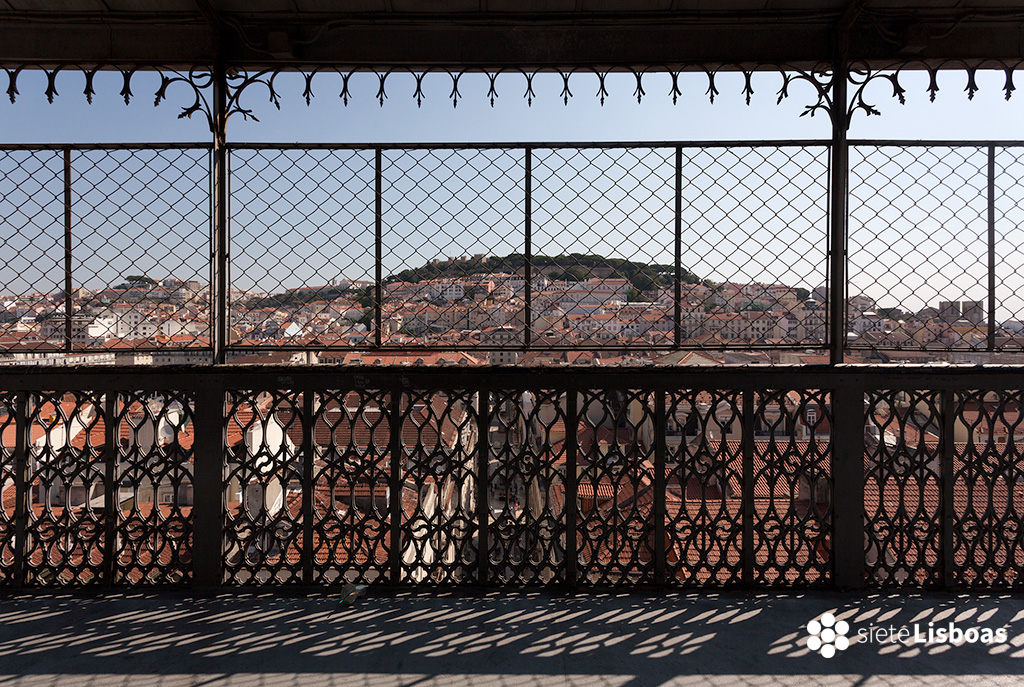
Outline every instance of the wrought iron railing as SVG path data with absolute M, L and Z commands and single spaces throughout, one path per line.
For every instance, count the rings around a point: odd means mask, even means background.
M 308 145 L 232 144 L 226 152 L 231 181 L 224 242 L 215 233 L 209 145 L 0 146 L 0 242 L 8 259 L 0 269 L 1 316 L 9 326 L 28 317 L 29 329 L 4 340 L 26 356 L 104 351 L 117 363 L 130 361 L 116 353 L 149 352 L 135 362 L 193 361 L 211 350 L 219 330 L 233 355 L 270 350 L 444 350 L 497 351 L 722 349 L 833 349 L 830 302 L 843 298 L 847 351 L 920 351 L 960 362 L 977 362 L 973 354 L 1023 349 L 1024 287 L 1015 268 L 1024 232 L 1020 143 L 860 142 L 850 144 L 846 279 L 832 290 L 828 145 L 813 141 L 613 144 Z
M 1021 589 L 1024 558 L 1019 527 L 1024 485 L 1023 375 L 1016 369 L 831 368 L 674 370 L 614 369 L 595 375 L 584 370 L 344 369 L 307 370 L 281 367 L 227 369 L 6 372 L 0 389 L 3 505 L 0 515 L 0 586 L 5 588 L 136 587 L 330 587 L 352 582 L 392 586 L 660 587 Z

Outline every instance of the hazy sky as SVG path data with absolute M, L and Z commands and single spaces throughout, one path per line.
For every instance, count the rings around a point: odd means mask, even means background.
M 581 72 L 571 77 L 569 105 L 562 104 L 562 78 L 552 74 L 535 77 L 533 106 L 526 105 L 524 76 L 506 73 L 496 79 L 498 98 L 491 108 L 485 75 L 461 76 L 458 107 L 452 107 L 450 76 L 431 73 L 423 79 L 423 103 L 417 108 L 413 76 L 397 73 L 387 78 L 387 100 L 379 106 L 377 76 L 363 73 L 351 77 L 349 105 L 343 107 L 339 75 L 317 75 L 311 107 L 302 100 L 302 77 L 286 74 L 276 81 L 282 109 L 274 108 L 260 84 L 246 90 L 240 105 L 253 109 L 260 123 L 235 115 L 229 124 L 229 140 L 240 142 L 534 142 L 828 139 L 832 131 L 826 115 L 799 116 L 816 99 L 809 84 L 793 81 L 787 99 L 777 106 L 778 74 L 755 74 L 751 104 L 745 105 L 740 74 L 719 74 L 715 104 L 709 104 L 704 74 L 682 75 L 680 99 L 673 105 L 668 74 L 645 74 L 643 102 L 637 104 L 632 74 L 611 75 L 604 105 L 599 105 L 597 76 Z M 915 309 L 939 299 L 983 299 L 985 279 L 985 152 L 977 149 L 901 150 L 854 149 L 851 174 L 851 292 L 866 292 L 885 304 Z M 703 278 L 778 281 L 811 288 L 824 282 L 828 150 L 817 147 L 690 150 L 685 155 L 686 267 Z M 372 275 L 367 230 L 372 234 L 372 155 L 360 152 L 291 154 L 242 150 L 234 153 L 232 275 L 238 288 L 263 290 Z M 204 155 L 187 151 L 142 155 L 99 153 L 75 155 L 76 279 L 90 288 L 110 284 L 133 266 L 206 280 Z M 385 159 L 386 273 L 444 255 L 521 252 L 522 151 L 481 154 L 389 153 Z M 538 151 L 535 157 L 534 252 L 584 251 L 663 262 L 671 261 L 671 148 L 622 152 Z M 120 74 L 97 74 L 95 104 L 86 105 L 81 73 L 61 73 L 54 104 L 47 104 L 42 74 L 22 73 L 17 104 L 0 103 L 0 142 L 208 142 L 206 118 L 177 119 L 177 113 L 193 99 L 186 86 L 172 86 L 167 103 L 152 107 L 159 78 L 142 72 L 133 79 L 131 105 L 122 101 Z M 864 95 L 882 116 L 853 115 L 852 139 L 1023 139 L 1024 95 L 1005 101 L 1002 72 L 978 72 L 979 92 L 968 102 L 965 72 L 940 74 L 937 102 L 929 103 L 926 74 L 906 73 L 907 105 L 897 103 L 887 82 L 874 83 Z M 10 291 L 17 277 L 34 282 L 60 281 L 61 161 L 52 156 L 1 159 L 3 242 L 20 241 L 17 259 L 0 270 L 0 293 Z M 1018 275 L 1024 241 L 1019 230 L 1024 153 L 1001 149 L 997 164 L 1000 318 L 1024 316 Z

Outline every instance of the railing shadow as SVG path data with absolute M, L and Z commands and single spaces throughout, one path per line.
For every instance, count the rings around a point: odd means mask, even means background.
M 567 597 L 518 592 L 480 595 L 434 594 L 378 596 L 344 608 L 335 597 L 240 596 L 205 598 L 166 595 L 60 596 L 9 597 L 0 607 L 0 684 L 58 684 L 85 679 L 90 684 L 125 684 L 125 676 L 138 676 L 151 684 L 320 684 L 316 676 L 333 675 L 331 684 L 574 684 L 684 684 L 701 681 L 726 684 L 788 684 L 794 676 L 842 674 L 854 685 L 870 677 L 875 684 L 904 684 L 915 676 L 1004 676 L 1012 681 L 1024 668 L 1024 599 L 1012 596 L 787 594 L 720 593 Z M 870 628 L 943 626 L 951 621 L 963 627 L 1005 627 L 1006 641 L 990 644 L 898 644 L 856 641 L 859 630 Z M 827 611 L 848 622 L 853 645 L 829 660 L 808 650 L 806 623 Z

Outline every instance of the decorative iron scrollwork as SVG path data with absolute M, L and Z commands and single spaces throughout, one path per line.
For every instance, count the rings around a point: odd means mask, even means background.
M 191 393 L 172 392 L 154 393 L 136 392 L 119 394 L 115 412 L 117 507 L 115 562 L 115 585 L 127 586 L 186 584 L 192 580 L 193 499 L 193 425 L 194 403 Z
M 777 73 L 782 81 L 775 95 L 777 104 L 789 97 L 791 84 L 802 81 L 812 85 L 814 101 L 805 105 L 801 116 L 822 111 L 832 114 L 833 70 L 829 63 L 808 69 L 782 63 L 767 63 L 754 65 L 686 63 L 615 68 L 609 66 L 591 65 L 555 70 L 540 67 L 484 68 L 395 66 L 386 69 L 361 66 L 313 66 L 299 71 L 305 84 L 301 96 L 309 106 L 314 96 L 314 81 L 319 74 L 334 73 L 342 80 L 338 96 L 346 107 L 352 98 L 351 77 L 360 72 L 375 75 L 377 80 L 375 98 L 381 107 L 389 98 L 386 81 L 394 74 L 410 74 L 415 81 L 411 96 L 419 107 L 428 95 L 423 83 L 428 73 L 446 74 L 452 82 L 447 97 L 455 108 L 463 97 L 459 81 L 469 73 L 481 73 L 488 79 L 487 99 L 492 108 L 498 98 L 498 78 L 505 74 L 520 74 L 525 82 L 523 97 L 531 107 L 537 96 L 534 86 L 536 77 L 543 73 L 553 73 L 562 81 L 559 96 L 565 106 L 574 97 L 573 84 L 577 74 L 591 74 L 599 80 L 595 94 L 602 107 L 609 96 L 608 75 L 619 72 L 632 74 L 636 82 L 632 94 L 640 104 L 648 94 L 650 78 L 664 73 L 670 80 L 668 94 L 675 105 L 683 94 L 679 77 L 685 73 L 703 73 L 708 82 L 704 94 L 712 105 L 721 93 L 715 78 L 724 71 L 739 72 L 743 78 L 741 93 L 746 104 L 750 104 L 755 93 L 753 79 L 756 73 Z M 939 90 L 939 72 L 962 70 L 966 75 L 965 91 L 969 100 L 980 90 L 976 76 L 980 70 L 991 69 L 1002 71 L 1005 77 L 1002 89 L 1008 101 L 1015 90 L 1014 73 L 1024 61 L 985 60 L 977 62 L 950 60 L 937 63 L 912 60 L 874 69 L 863 63 L 854 63 L 848 74 L 851 92 L 846 113 L 848 120 L 858 110 L 872 116 L 882 112 L 866 99 L 865 91 L 869 84 L 885 80 L 892 89 L 892 96 L 905 104 L 906 90 L 900 79 L 906 71 L 923 70 L 929 74 L 929 100 L 934 101 Z M 13 104 L 20 93 L 17 84 L 19 75 L 28 70 L 38 69 L 46 74 L 47 85 L 44 94 L 50 103 L 59 95 L 56 82 L 59 72 L 76 70 L 82 72 L 85 83 L 83 93 L 90 104 L 96 92 L 94 82 L 96 73 L 105 69 L 117 70 L 122 76 L 121 96 L 127 105 L 133 96 L 132 78 L 144 68 L 107 65 L 46 67 L 41 65 L 24 64 L 4 68 L 8 78 L 7 94 Z M 211 95 L 215 75 L 209 67 L 194 67 L 186 71 L 157 67 L 161 80 L 154 99 L 156 105 L 167 99 L 169 88 L 175 84 L 186 84 L 193 92 L 193 102 L 182 106 L 179 118 L 202 112 L 213 130 L 216 121 Z M 233 69 L 227 75 L 228 100 L 225 115 L 237 114 L 259 121 L 254 108 L 242 105 L 242 97 L 251 87 L 259 85 L 266 89 L 268 100 L 278 110 L 281 106 L 281 96 L 274 82 L 284 70 L 270 69 L 248 71 Z
M 776 72 L 783 81 L 776 94 L 778 104 L 789 96 L 789 86 L 795 81 L 806 81 L 815 88 L 816 101 L 806 106 L 805 113 L 813 114 L 818 109 L 830 109 L 831 71 L 824 67 L 812 70 L 799 69 L 783 64 L 767 64 L 748 67 L 737 65 L 716 66 L 695 64 L 635 67 L 625 70 L 635 77 L 635 86 L 632 94 L 640 104 L 647 93 L 643 78 L 666 73 L 672 81 L 668 92 L 674 105 L 683 94 L 678 78 L 685 72 L 703 72 L 709 81 L 705 93 L 713 105 L 720 92 L 714 79 L 725 67 L 737 69 L 745 77 L 742 92 L 746 104 L 750 104 L 754 92 L 752 79 L 755 73 Z M 302 97 L 309 106 L 314 96 L 313 86 L 314 78 L 322 73 L 334 73 L 342 80 L 339 97 L 346 107 L 353 96 L 350 86 L 351 77 L 360 71 L 376 75 L 377 87 L 374 97 L 382 107 L 389 98 L 387 82 L 393 74 L 410 74 L 415 85 L 411 96 L 420 107 L 427 96 L 424 86 L 425 77 L 433 73 L 446 74 L 451 80 L 451 88 L 447 96 L 455 108 L 463 97 L 459 81 L 472 70 L 454 67 L 422 68 L 408 66 L 376 70 L 354 67 L 315 67 L 301 71 L 304 82 Z M 572 87 L 574 75 L 591 74 L 597 78 L 598 86 L 595 94 L 602 106 L 610 95 L 607 78 L 616 70 L 606 67 L 593 65 L 562 70 L 550 70 L 539 68 L 506 68 L 482 69 L 478 71 L 488 78 L 487 99 L 492 108 L 498 97 L 498 79 L 502 74 L 520 74 L 525 82 L 523 97 L 530 107 L 537 96 L 534 86 L 536 77 L 543 73 L 553 73 L 562 81 L 559 96 L 565 106 L 575 96 Z M 250 73 L 241 71 L 229 75 L 229 101 L 228 114 L 241 114 L 247 118 L 257 119 L 251 107 L 244 107 L 239 103 L 244 91 L 257 84 L 266 89 L 269 102 L 280 110 L 280 95 L 274 83 L 283 70 L 262 70 Z
M 488 453 L 487 482 L 480 495 L 486 502 L 489 515 L 488 552 L 489 583 L 504 585 L 545 585 L 566 583 L 565 519 L 566 435 L 565 394 L 557 391 L 532 389 L 491 393 L 488 437 L 484 438 Z
M 108 68 L 119 72 L 122 77 L 122 87 L 119 94 L 127 106 L 133 97 L 132 78 L 143 69 L 139 67 L 120 67 L 112 65 L 99 64 L 91 66 L 59 66 L 50 68 L 39 65 L 21 65 L 5 69 L 8 79 L 7 94 L 12 104 L 16 102 L 19 92 L 17 82 L 20 75 L 27 70 L 38 69 L 46 75 L 47 86 L 44 92 L 48 102 L 52 104 L 58 93 L 56 82 L 59 73 L 76 70 L 82 73 L 85 82 L 83 94 L 90 105 L 96 93 L 94 81 L 97 73 Z M 194 67 L 186 71 L 159 67 L 154 69 L 160 74 L 160 84 L 154 95 L 154 106 L 158 106 L 168 98 L 168 90 L 175 84 L 183 84 L 192 90 L 193 100 L 189 105 L 184 105 L 177 118 L 189 118 L 197 112 L 201 112 L 206 118 L 212 132 L 214 128 L 213 110 L 209 93 L 213 84 L 214 76 L 212 71 L 205 67 Z
M 584 390 L 581 400 L 577 437 L 579 444 L 577 497 L 578 519 L 577 555 L 579 584 L 590 588 L 653 585 L 657 543 L 654 534 L 654 452 L 650 434 L 645 429 L 653 426 L 653 397 L 643 390 Z
M 31 586 L 76 587 L 96 585 L 102 581 L 107 544 L 104 499 L 107 490 L 114 487 L 106 481 L 104 464 L 108 455 L 104 454 L 105 396 L 84 390 L 65 393 L 57 392 L 33 394 L 29 422 L 40 435 L 33 445 L 27 473 L 28 495 L 27 549 L 25 553 L 26 583 Z
M 388 539 L 392 529 L 389 486 L 395 477 L 391 472 L 390 438 L 391 434 L 390 395 L 382 391 L 366 390 L 362 391 L 331 391 L 315 395 L 313 426 L 313 554 L 314 584 L 338 585 L 350 582 L 366 584 L 390 581 L 390 562 L 394 552 Z
M 254 391 L 231 391 L 226 422 L 227 441 L 224 498 L 227 508 L 224 529 L 224 570 L 226 583 L 241 585 L 275 585 L 301 582 L 302 521 L 303 499 L 301 491 L 302 461 L 310 458 L 300 453 L 306 424 L 301 417 L 302 394 L 289 391 Z
M 1021 391 L 957 391 L 954 404 L 955 424 L 967 431 L 953 446 L 953 493 L 952 534 L 955 586 L 981 590 L 1020 589 L 1024 584 L 1020 563 L 1024 552 L 1021 522 L 1021 504 L 1024 500 L 1024 470 L 1017 438 L 1024 429 L 1024 416 L 1021 412 L 1024 401 Z
M 1014 71 L 1022 65 L 1024 61 L 1010 62 L 999 60 L 986 60 L 974 63 L 969 63 L 962 60 L 948 60 L 937 63 L 915 60 L 895 64 L 881 68 L 872 68 L 862 63 L 852 65 L 849 72 L 849 82 L 852 88 L 847 116 L 851 118 L 859 110 L 868 115 L 880 115 L 881 111 L 865 99 L 865 92 L 870 83 L 886 81 L 892 89 L 892 97 L 897 99 L 901 105 L 906 103 L 906 89 L 900 81 L 901 76 L 907 71 L 920 70 L 927 72 L 929 79 L 927 90 L 930 102 L 934 102 L 939 91 L 939 72 L 946 72 L 963 70 L 966 75 L 966 84 L 963 90 L 967 95 L 968 100 L 972 100 L 980 88 L 977 82 L 977 71 L 986 69 L 1003 71 L 1005 78 L 1002 88 L 1005 100 L 1010 100 L 1015 89 L 1013 78 Z
M 868 392 L 866 410 L 866 454 L 864 495 L 866 564 L 868 574 L 875 584 L 885 587 L 936 587 L 942 584 L 941 545 L 941 481 L 939 439 L 940 426 L 940 393 L 933 391 L 902 391 L 880 390 Z
M 666 533 L 667 565 L 670 585 L 685 587 L 715 587 L 734 586 L 742 583 L 742 463 L 740 439 L 742 423 L 739 392 L 715 390 L 682 390 L 670 392 L 666 400 L 665 441 L 667 450 L 666 467 L 666 501 L 667 523 Z
M 422 585 L 451 585 L 471 583 L 476 580 L 479 526 L 475 516 L 478 487 L 473 468 L 476 459 L 477 419 L 473 392 L 414 390 L 401 396 L 399 421 L 402 449 L 400 566 L 402 583 Z
M 828 392 L 808 390 L 773 390 L 757 394 L 754 419 L 754 474 L 746 477 L 753 482 L 754 500 L 754 579 L 756 583 L 784 587 L 828 586 L 833 572 L 832 530 L 832 449 L 830 438 L 832 425 L 831 398 Z

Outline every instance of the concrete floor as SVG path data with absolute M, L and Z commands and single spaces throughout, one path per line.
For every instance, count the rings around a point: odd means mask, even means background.
M 579 685 L 587 687 L 654 685 L 939 685 L 1020 684 L 1024 673 L 1024 596 L 1007 596 L 705 593 L 701 594 L 558 596 L 524 593 L 478 595 L 376 595 L 346 609 L 334 597 L 226 596 L 207 598 L 149 594 L 82 597 L 46 595 L 0 597 L 0 685 L 185 686 L 259 685 L 279 687 L 333 685 L 486 685 L 515 686 Z M 986 645 L 855 643 L 829 660 L 806 648 L 807 622 L 829 611 L 850 623 L 850 635 L 883 628 L 942 626 L 1006 628 L 1007 641 Z

